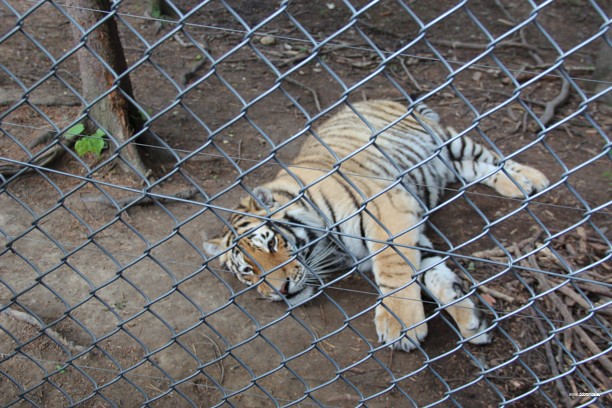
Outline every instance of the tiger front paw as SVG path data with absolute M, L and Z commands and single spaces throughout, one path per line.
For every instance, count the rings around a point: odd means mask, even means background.
M 383 344 L 387 344 L 391 348 L 408 352 L 416 348 L 426 336 L 428 331 L 427 325 L 424 321 L 424 311 L 421 303 L 406 310 L 406 306 L 402 309 L 398 311 L 394 310 L 394 314 L 402 320 L 403 324 L 384 306 L 380 305 L 376 308 L 375 315 L 375 323 L 378 336 L 378 341 Z M 402 329 L 411 327 L 416 326 L 408 330 L 402 333 Z

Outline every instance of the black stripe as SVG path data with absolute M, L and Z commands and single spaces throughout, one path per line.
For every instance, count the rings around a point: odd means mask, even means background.
M 304 225 L 300 220 L 289 214 L 284 214 L 283 218 L 289 222 L 293 224 L 296 224 L 296 226 L 300 226 Z M 292 225 L 291 227 L 296 227 Z
M 344 189 L 351 199 L 356 210 L 360 209 L 360 205 L 358 200 L 355 196 L 355 192 L 343 183 L 342 181 L 336 180 L 340 186 Z M 360 211 L 356 214 L 359 218 L 359 225 L 361 237 L 365 238 L 366 237 L 362 211 Z M 367 251 L 367 246 L 365 240 L 361 240 L 361 243 Z
M 334 162 L 327 162 L 324 160 L 319 160 L 309 159 L 307 160 L 299 160 L 294 163 L 295 166 L 307 167 L 307 170 L 317 170 L 322 172 L 332 170 Z M 324 168 L 326 165 L 331 167 L 328 168 Z M 308 168 L 309 165 L 313 169 Z
M 366 175 L 370 176 L 385 177 L 395 177 L 395 174 L 388 169 L 386 165 L 388 165 L 395 168 L 396 172 L 400 170 L 391 162 L 383 156 L 367 150 L 363 150 L 357 155 L 350 159 L 355 161 L 351 162 L 351 166 L 355 164 L 360 168 L 366 171 Z M 356 159 L 359 154 L 365 154 L 370 157 L 364 160 L 366 164 L 372 164 L 374 168 L 365 166 Z
M 400 287 L 401 286 L 391 286 L 380 283 L 377 284 L 379 288 L 383 288 L 391 290 L 394 290 Z
M 231 214 L 228 220 L 228 223 L 233 226 L 237 224 L 241 219 L 242 219 L 246 217 L 242 214 L 235 213 Z M 239 206 L 236 210 L 241 211 L 240 207 Z
M 310 228 L 299 220 L 293 216 L 286 213 L 283 217 L 285 220 L 295 225 L 290 226 L 291 228 L 300 227 L 304 229 L 306 233 L 308 238 L 308 242 L 312 242 L 314 240 L 318 238 L 317 232 Z
M 290 199 L 293 199 L 295 196 L 295 194 L 285 189 L 277 187 L 273 187 L 271 190 L 272 192 L 286 197 Z
M 423 188 L 423 194 L 422 201 L 427 204 L 429 208 L 433 208 L 437 203 L 433 201 L 438 201 L 437 199 L 435 200 L 432 199 L 430 190 L 429 186 L 425 185 Z
M 289 226 L 282 225 L 281 223 L 277 223 L 276 222 L 275 227 L 283 233 L 287 235 L 291 236 L 293 242 L 296 244 L 298 240 L 302 240 L 293 232 L 293 229 Z
M 353 158 L 354 161 L 349 164 L 352 166 L 357 166 L 361 171 L 362 169 L 363 173 L 357 173 L 360 175 L 369 175 L 378 177 L 382 177 L 383 176 L 379 174 L 375 174 L 375 170 L 369 167 L 363 166 L 365 165 L 358 161 Z M 379 170 L 380 170 L 380 166 L 376 166 Z M 389 172 L 388 174 L 387 172 L 387 176 L 390 176 Z
M 248 226 L 253 223 L 252 222 L 251 220 L 247 220 L 237 223 L 239 224 L 234 223 L 234 228 L 237 230 Z
M 465 141 L 461 137 L 458 141 L 460 142 L 461 146 L 459 150 L 459 155 L 455 154 L 454 150 L 452 147 L 453 144 L 457 142 L 457 140 L 453 141 L 449 147 L 449 151 L 453 160 L 460 161 L 461 161 L 463 154 L 463 153 L 465 146 Z
M 307 260 L 311 255 L 313 251 L 316 246 L 316 244 L 314 244 L 307 247 L 302 251 L 302 255 L 303 259 Z
M 476 147 L 480 147 L 480 150 L 473 156 L 473 160 L 476 161 L 478 161 L 482 155 L 484 150 L 481 146 L 474 146 Z
M 332 224 L 336 224 L 337 221 L 335 212 L 332 206 L 325 196 L 321 194 L 321 198 L 327 207 L 328 207 L 331 218 Z M 338 231 L 338 226 L 337 226 L 333 228 Z

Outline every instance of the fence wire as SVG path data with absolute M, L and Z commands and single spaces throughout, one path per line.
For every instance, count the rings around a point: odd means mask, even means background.
M 547 406 L 608 406 L 612 403 L 610 237 L 611 141 L 609 4 L 593 0 L 505 1 L 283 1 L 279 2 L 166 0 L 157 2 L 90 0 L 0 0 L 0 399 L 2 406 L 328 406 Z M 299 305 L 261 301 L 256 286 L 245 287 L 215 257 L 203 252 L 203 242 L 220 234 L 242 198 L 280 173 L 292 174 L 298 149 L 307 140 L 319 140 L 316 128 L 339 108 L 375 98 L 401 101 L 410 109 L 424 101 L 463 137 L 469 136 L 504 158 L 535 166 L 550 178 L 550 187 L 524 199 L 509 199 L 466 179 L 446 187 L 440 204 L 426 210 L 422 222 L 433 245 L 410 247 L 438 256 L 463 278 L 463 289 L 490 324 L 493 343 L 477 347 L 467 342 L 436 298 L 410 298 L 399 293 L 383 296 L 370 273 L 359 267 L 378 253 L 359 259 L 348 256 L 348 270 L 312 288 L 316 297 Z M 384 297 L 424 303 L 429 335 L 408 354 L 379 343 L 372 320 Z M 329 220 L 325 229 L 310 228 L 343 248 L 342 239 L 357 238 L 388 245 L 371 237 L 354 236 L 337 228 L 344 220 Z M 346 182 L 377 177 L 340 171 L 340 161 L 331 169 L 308 165 L 322 180 L 340 173 Z M 120 35 L 110 54 L 99 43 L 115 25 Z M 118 99 L 129 116 L 108 120 L 103 116 Z M 363 212 L 374 218 L 369 199 L 361 193 Z M 129 135 L 120 132 L 122 122 L 129 122 Z

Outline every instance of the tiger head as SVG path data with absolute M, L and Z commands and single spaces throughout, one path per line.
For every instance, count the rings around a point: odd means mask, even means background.
M 256 286 L 256 290 L 263 298 L 275 301 L 286 299 L 290 304 L 296 304 L 311 297 L 314 289 L 308 276 L 313 274 L 298 259 L 295 250 L 295 243 L 290 243 L 287 237 L 292 234 L 286 226 L 276 225 L 274 221 L 283 217 L 285 210 L 278 211 L 279 204 L 275 202 L 271 191 L 265 188 L 259 187 L 253 190 L 253 195 L 242 199 L 235 212 L 228 221 L 232 228 L 226 228 L 220 237 L 206 241 L 203 246 L 206 252 L 212 256 L 217 256 L 222 265 L 235 274 L 240 281 L 249 286 Z

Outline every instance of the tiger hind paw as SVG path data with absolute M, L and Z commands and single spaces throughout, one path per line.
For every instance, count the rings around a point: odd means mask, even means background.
M 521 191 L 521 187 L 528 196 L 534 193 L 541 191 L 550 185 L 550 183 L 547 177 L 541 172 L 534 168 L 514 162 L 508 162 L 505 167 L 507 174 L 500 171 L 494 183 L 495 190 L 503 196 L 513 198 L 523 198 L 525 194 Z M 520 187 L 517 186 L 517 182 Z

